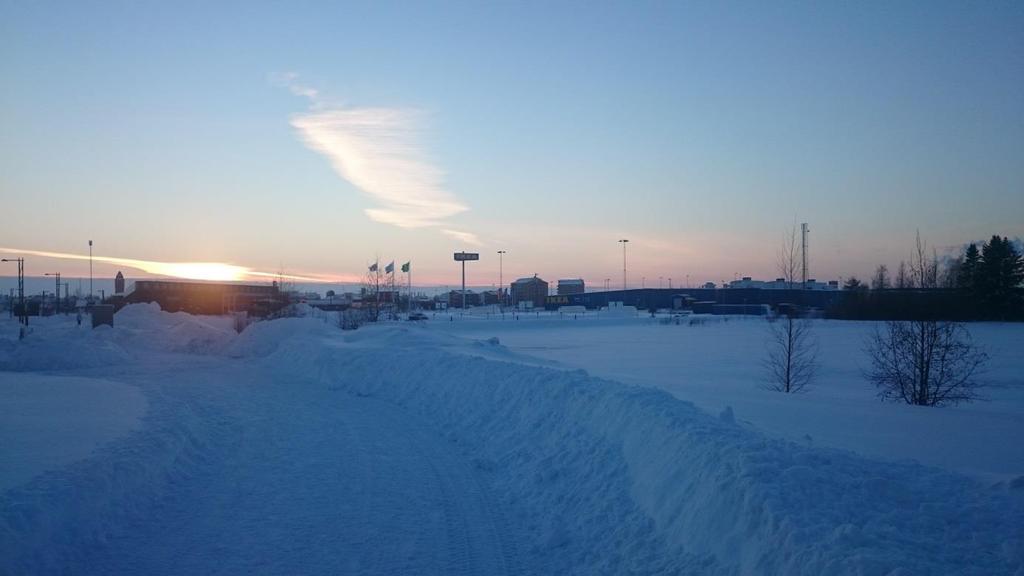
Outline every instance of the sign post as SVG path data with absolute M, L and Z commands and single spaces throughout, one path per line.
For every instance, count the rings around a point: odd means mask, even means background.
M 465 261 L 475 261 L 479 260 L 479 253 L 474 253 L 458 252 L 454 254 L 454 260 L 462 263 L 462 308 L 464 312 L 466 308 L 466 298 L 465 275 Z

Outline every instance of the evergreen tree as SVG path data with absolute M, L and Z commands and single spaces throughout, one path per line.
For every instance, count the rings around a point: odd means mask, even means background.
M 974 290 L 976 287 L 976 281 L 981 257 L 978 249 L 976 243 L 972 243 L 967 246 L 964 253 L 963 260 L 960 266 L 957 282 L 958 287 L 967 290 Z
M 995 235 L 982 248 L 980 262 L 976 272 L 975 283 L 984 305 L 990 314 L 1000 317 L 1016 312 L 1020 304 L 1017 289 L 1024 280 L 1024 261 L 1008 239 Z

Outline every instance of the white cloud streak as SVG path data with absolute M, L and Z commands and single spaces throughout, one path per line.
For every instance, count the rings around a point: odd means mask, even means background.
M 391 108 L 356 108 L 324 104 L 316 90 L 296 84 L 294 75 L 284 75 L 283 80 L 293 93 L 310 98 L 312 104 L 310 112 L 293 116 L 291 123 L 306 146 L 328 158 L 337 173 L 379 204 L 364 211 L 374 221 L 406 228 L 414 228 L 443 226 L 449 218 L 469 209 L 443 186 L 443 172 L 430 162 L 418 141 L 421 116 L 415 111 Z M 474 238 L 473 234 L 461 233 Z
M 483 243 L 476 234 L 468 232 L 449 229 L 441 229 L 442 233 L 463 243 L 475 246 L 483 246 Z

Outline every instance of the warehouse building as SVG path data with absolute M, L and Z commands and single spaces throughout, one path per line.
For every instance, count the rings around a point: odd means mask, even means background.
M 511 292 L 512 304 L 517 307 L 538 308 L 544 308 L 545 304 L 545 300 L 548 295 L 548 283 L 535 275 L 533 277 L 521 278 L 511 284 Z
M 581 294 L 585 292 L 585 284 L 583 279 L 577 279 L 559 279 L 557 287 L 557 294 L 560 295 Z
M 288 300 L 286 295 L 280 291 L 277 285 L 256 285 L 208 282 L 193 282 L 158 280 L 136 280 L 134 284 L 134 290 L 125 296 L 124 303 L 136 303 L 155 302 L 159 304 L 162 310 L 172 312 L 182 311 L 194 314 L 219 315 L 237 312 L 246 312 L 255 316 L 264 316 L 277 312 L 287 304 Z

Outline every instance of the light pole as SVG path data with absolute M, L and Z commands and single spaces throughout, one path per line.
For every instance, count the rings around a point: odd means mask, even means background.
M 606 292 L 610 290 L 610 278 L 606 278 L 604 281 L 605 285 L 605 290 Z
M 669 288 L 670 290 L 673 288 L 672 283 L 672 279 L 670 276 L 668 279 Z
M 5 258 L 0 260 L 0 262 L 16 262 L 18 269 L 18 289 L 20 312 L 20 323 L 26 326 L 28 325 L 28 320 L 27 309 L 25 304 L 24 287 L 24 258 L 9 259 Z
M 617 241 L 622 244 L 623 248 L 623 290 L 625 291 L 627 288 L 627 279 L 626 256 L 626 244 L 630 241 L 627 239 L 621 239 Z
M 92 252 L 93 242 L 91 239 L 88 241 L 89 249 L 89 258 L 90 280 L 90 303 L 93 297 L 93 267 Z
M 56 278 L 55 287 L 56 285 L 55 294 L 57 313 L 59 313 L 61 308 L 60 293 L 60 288 L 61 284 L 60 277 L 60 272 L 54 273 L 44 273 L 44 276 L 55 276 Z
M 642 289 L 645 288 L 645 276 L 642 276 L 642 280 L 641 287 Z
M 503 286 L 503 255 L 508 252 L 504 250 L 500 250 L 496 252 L 499 254 L 499 289 L 498 293 L 499 301 L 499 308 L 503 311 L 504 300 L 503 293 L 504 295 Z

